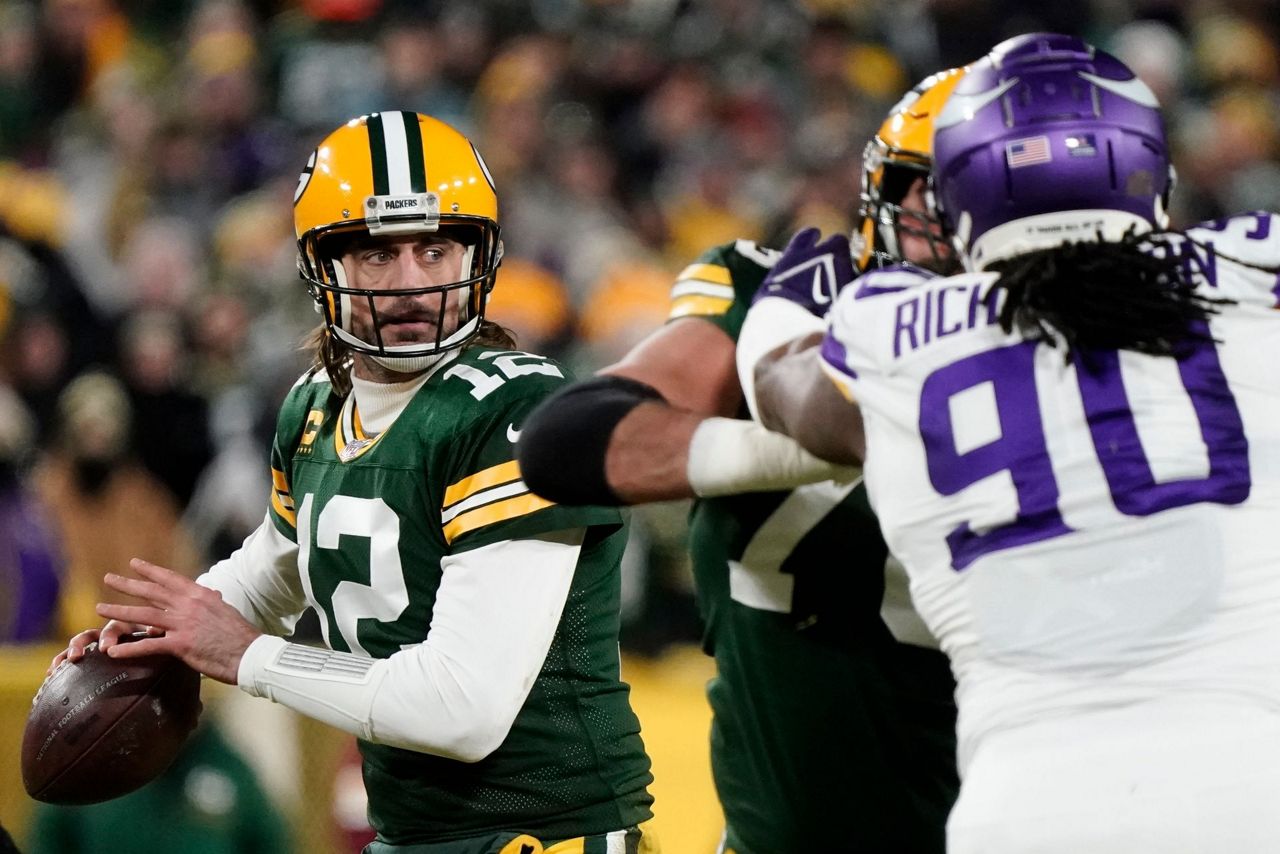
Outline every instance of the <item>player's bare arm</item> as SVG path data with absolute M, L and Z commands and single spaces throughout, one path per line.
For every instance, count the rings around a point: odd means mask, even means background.
M 817 457 L 846 465 L 860 465 L 865 456 L 865 441 L 860 411 L 856 403 L 846 399 L 821 370 L 818 346 L 823 337 L 817 333 L 801 337 L 764 355 L 755 367 L 755 391 L 759 419 L 766 427 L 794 438 L 803 448 Z
M 110 620 L 151 627 L 165 633 L 126 644 L 118 643 L 120 631 L 118 626 L 111 632 L 104 630 L 99 640 L 103 651 L 115 658 L 128 658 L 160 653 L 176 656 L 201 673 L 230 685 L 237 685 L 237 673 L 244 651 L 262 632 L 248 622 L 215 591 L 171 570 L 135 558 L 130 565 L 140 578 L 109 574 L 103 580 L 111 589 L 145 600 L 147 605 L 98 604 L 96 613 Z
M 695 431 L 710 416 L 733 417 L 742 401 L 734 361 L 734 342 L 717 326 L 694 317 L 675 321 L 655 331 L 618 362 L 599 371 L 603 375 L 625 377 L 649 385 L 663 397 L 637 405 L 615 426 L 606 451 L 605 470 L 607 481 L 619 498 L 628 504 L 693 497 L 687 474 L 689 445 Z

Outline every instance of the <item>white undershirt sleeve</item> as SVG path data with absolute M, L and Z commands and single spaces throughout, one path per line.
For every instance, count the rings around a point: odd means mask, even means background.
M 239 665 L 238 684 L 249 694 L 265 697 L 370 741 L 472 762 L 485 758 L 505 740 L 541 669 L 560 619 L 577 564 L 585 528 L 535 538 L 501 542 L 443 558 L 441 579 L 426 640 L 381 660 L 289 643 L 278 637 L 261 636 L 248 648 Z
M 220 592 L 224 600 L 237 609 L 248 621 L 269 634 L 285 635 L 290 634 L 307 603 L 297 568 L 298 546 L 278 531 L 269 515 L 232 555 L 216 564 L 195 580 L 200 584 Z

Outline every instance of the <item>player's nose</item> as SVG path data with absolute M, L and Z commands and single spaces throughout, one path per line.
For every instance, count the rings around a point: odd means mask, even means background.
M 395 267 L 397 272 L 396 283 L 398 289 L 408 289 L 425 287 L 432 284 L 427 273 L 412 251 L 397 253 Z

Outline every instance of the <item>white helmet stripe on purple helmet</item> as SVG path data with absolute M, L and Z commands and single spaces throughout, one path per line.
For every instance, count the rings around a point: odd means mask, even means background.
M 953 93 L 948 99 L 935 121 L 935 133 L 940 129 L 972 119 L 977 111 L 999 98 L 1020 81 L 1015 77 L 990 90 L 974 94 Z
M 1103 89 L 1147 107 L 1158 109 L 1160 105 L 1154 93 L 1146 83 L 1136 77 L 1127 80 L 1117 80 L 1103 77 L 1084 71 L 1077 71 L 1078 76 Z

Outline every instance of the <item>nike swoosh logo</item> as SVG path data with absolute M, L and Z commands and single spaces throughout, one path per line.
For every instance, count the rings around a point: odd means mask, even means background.
M 812 300 L 819 305 L 825 305 L 830 303 L 835 292 L 843 283 L 836 281 L 836 275 L 834 267 L 834 257 L 830 252 L 823 255 L 810 259 L 774 277 L 775 283 L 781 283 L 809 270 L 813 270 L 813 275 L 811 288 Z M 830 293 L 823 287 L 825 282 L 831 282 Z
M 522 431 L 516 429 L 514 423 L 508 425 L 506 432 L 506 435 L 510 443 L 514 444 L 518 442 L 520 436 Z
M 994 89 L 973 95 L 953 93 L 947 100 L 943 108 L 935 120 L 935 131 L 947 127 L 972 119 L 976 112 L 1002 96 L 1020 80 L 1014 76 Z
M 1159 103 L 1153 91 L 1143 81 L 1136 77 L 1126 80 L 1118 80 L 1101 77 L 1087 72 L 1079 71 L 1079 76 L 1099 87 L 1146 107 L 1159 109 Z

